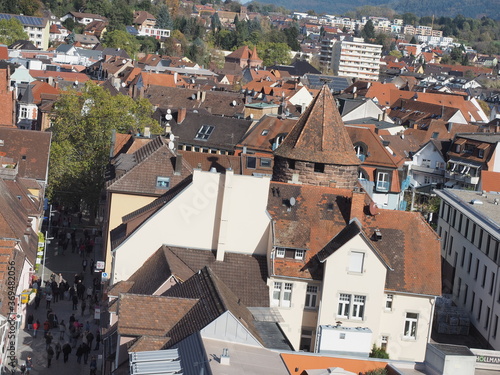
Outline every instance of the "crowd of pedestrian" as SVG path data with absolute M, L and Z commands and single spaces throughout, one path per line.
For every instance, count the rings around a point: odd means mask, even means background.
M 61 273 L 57 274 L 52 273 L 47 281 L 33 276 L 30 287 L 35 291 L 34 303 L 27 317 L 27 330 L 35 340 L 40 340 L 41 335 L 39 331 L 43 329 L 43 335 L 45 354 L 47 368 L 51 368 L 55 361 L 59 361 L 62 352 L 62 360 L 64 364 L 70 362 L 73 353 L 76 363 L 90 366 L 90 374 L 96 374 L 97 366 L 96 355 L 92 355 L 93 351 L 98 351 L 100 347 L 101 334 L 94 321 L 94 309 L 99 306 L 101 286 L 100 278 L 96 277 L 85 285 L 85 275 L 87 268 L 92 276 L 94 272 L 94 261 L 91 256 L 95 243 L 96 231 L 83 230 L 83 238 L 77 239 L 77 231 L 72 225 L 72 220 L 77 220 L 70 215 L 60 214 L 54 223 L 53 219 L 52 235 L 58 240 L 56 253 L 63 255 L 70 245 L 73 253 L 78 253 L 82 258 L 82 272 L 76 274 L 71 282 L 65 280 Z M 61 312 L 58 306 L 65 303 L 72 304 L 73 313 L 65 319 L 57 315 L 56 310 Z M 33 367 L 33 360 L 29 355 L 23 364 L 18 365 L 18 369 L 24 374 L 29 374 Z M 81 224 L 81 213 L 77 219 Z

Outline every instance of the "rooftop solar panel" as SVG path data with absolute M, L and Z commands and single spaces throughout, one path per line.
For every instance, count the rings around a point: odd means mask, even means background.
M 0 13 L 0 19 L 4 19 L 8 20 L 12 18 L 13 17 L 20 21 L 24 26 L 42 26 L 43 24 L 43 18 L 39 17 L 35 17 L 19 15 L 15 15 Z

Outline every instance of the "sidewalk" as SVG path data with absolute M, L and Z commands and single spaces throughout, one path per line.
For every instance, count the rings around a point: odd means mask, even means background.
M 77 375 L 90 374 L 90 359 L 92 355 L 97 356 L 101 351 L 94 351 L 95 343 L 94 339 L 92 350 L 89 356 L 89 362 L 85 365 L 82 358 L 82 364 L 77 364 L 76 350 L 81 342 L 81 337 L 78 341 L 76 348 L 73 348 L 67 363 L 63 363 L 63 353 L 57 361 L 54 356 L 51 367 L 47 369 L 47 356 L 43 328 L 43 324 L 47 317 L 46 301 L 43 297 L 37 310 L 35 310 L 33 302 L 28 306 L 27 315 L 33 314 L 35 320 L 39 320 L 41 325 L 36 338 L 32 338 L 32 332 L 27 332 L 27 326 L 19 332 L 18 347 L 18 357 L 19 365 L 24 364 L 28 355 L 32 356 L 33 364 L 32 375 L 65 374 Z M 72 286 L 74 282 L 74 275 L 82 272 L 82 257 L 76 253 L 72 253 L 70 247 L 65 254 L 55 255 L 56 251 L 55 240 L 47 246 L 46 263 L 43 279 L 48 280 L 52 273 L 58 274 L 62 273 L 64 279 Z M 67 300 L 60 300 L 56 302 L 52 301 L 51 307 L 61 323 L 62 319 L 68 325 L 70 316 L 74 313 L 77 320 L 84 324 L 89 320 L 92 334 L 99 328 L 94 321 L 94 311 L 89 311 L 88 306 L 83 317 L 81 316 L 80 301 L 76 311 L 72 311 L 72 302 Z M 58 341 L 62 345 L 70 340 L 66 330 L 65 340 L 59 340 L 60 334 L 58 328 L 54 328 L 50 331 L 54 337 L 52 343 L 53 349 Z M 92 285 L 93 277 L 100 277 L 99 273 L 91 274 L 88 266 L 83 281 L 86 287 Z M 36 275 L 42 276 L 42 265 Z M 83 236 L 81 229 L 76 236 Z

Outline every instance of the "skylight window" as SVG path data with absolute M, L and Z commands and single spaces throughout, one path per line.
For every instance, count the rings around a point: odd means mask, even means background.
M 208 125 L 202 125 L 195 137 L 195 139 L 200 140 L 208 140 L 214 129 L 214 126 Z

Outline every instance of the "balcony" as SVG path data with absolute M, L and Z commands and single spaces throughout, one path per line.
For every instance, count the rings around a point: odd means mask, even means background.
M 419 166 L 413 165 L 411 168 L 412 171 L 420 172 L 435 175 L 440 176 L 444 176 L 445 172 L 443 169 L 437 169 L 429 167 Z
M 451 180 L 460 181 L 469 184 L 477 185 L 479 182 L 479 177 L 475 177 L 471 176 L 468 174 L 463 174 L 451 171 L 446 171 L 445 174 L 445 178 L 447 178 Z

